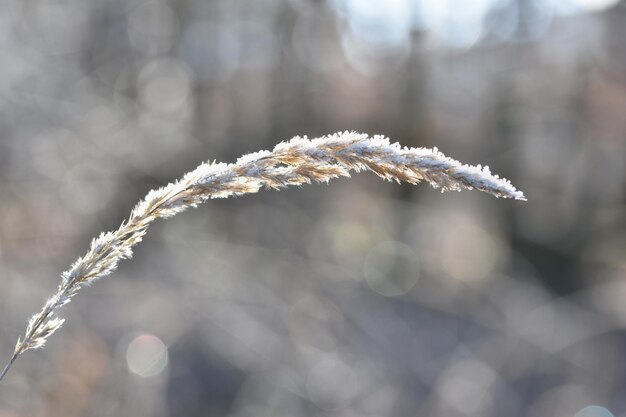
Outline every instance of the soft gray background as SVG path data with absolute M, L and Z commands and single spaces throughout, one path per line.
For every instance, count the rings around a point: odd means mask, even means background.
M 8 358 L 27 321 L 57 285 L 59 276 L 99 232 L 116 228 L 146 191 L 175 179 L 205 160 L 228 161 L 298 135 L 316 136 L 347 129 L 387 135 L 405 145 L 435 147 L 464 162 L 486 164 L 527 193 L 528 203 L 499 200 L 478 192 L 441 194 L 429 188 L 384 183 L 370 173 L 319 185 L 217 201 L 154 225 L 131 261 L 124 262 L 116 274 L 81 292 L 63 312 L 68 321 L 43 350 L 25 353 L 0 385 L 0 416 L 262 416 L 597 417 L 626 416 L 626 186 L 626 5 L 604 0 L 360 0 L 208 0 L 166 1 L 2 0 L 0 8 L 0 358 Z

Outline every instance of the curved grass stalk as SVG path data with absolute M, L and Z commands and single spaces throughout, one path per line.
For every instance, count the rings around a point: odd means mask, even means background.
M 40 311 L 31 318 L 23 336 L 18 340 L 11 358 L 0 374 L 0 381 L 18 357 L 27 350 L 42 347 L 50 336 L 65 322 L 56 315 L 57 310 L 68 302 L 83 287 L 113 272 L 121 259 L 132 258 L 132 248 L 141 241 L 151 223 L 159 218 L 167 218 L 212 198 L 223 198 L 257 192 L 263 187 L 277 190 L 290 186 L 328 181 L 341 176 L 350 177 L 350 171 L 370 170 L 385 180 L 415 184 L 423 180 L 444 191 L 467 189 L 476 189 L 498 197 L 525 200 L 523 193 L 517 190 L 508 181 L 490 173 L 488 168 L 464 165 L 440 153 L 437 149 L 405 148 L 380 136 L 369 137 L 363 133 L 344 132 L 311 140 L 299 137 L 279 144 L 271 151 L 262 151 L 244 156 L 231 164 L 209 162 L 202 164 L 179 180 L 159 189 L 153 190 L 133 209 L 128 219 L 115 231 L 103 233 L 92 241 L 90 249 L 62 274 L 59 286 Z

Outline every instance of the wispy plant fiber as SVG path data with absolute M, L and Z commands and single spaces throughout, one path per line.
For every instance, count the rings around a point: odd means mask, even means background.
M 262 187 L 279 190 L 288 186 L 328 181 L 341 176 L 349 177 L 351 172 L 369 170 L 385 180 L 415 184 L 423 180 L 442 190 L 478 189 L 498 197 L 525 200 L 523 193 L 515 189 L 508 181 L 490 173 L 487 168 L 464 165 L 440 153 L 437 149 L 407 148 L 380 136 L 369 137 L 364 134 L 344 132 L 311 140 L 299 137 L 280 143 L 271 151 L 262 151 L 244 156 L 231 164 L 209 162 L 202 164 L 179 180 L 159 189 L 153 190 L 133 209 L 128 219 L 115 231 L 103 233 L 92 241 L 88 252 L 63 273 L 57 290 L 47 301 L 40 312 L 31 317 L 23 337 L 19 338 L 11 359 L 0 375 L 0 381 L 16 359 L 27 350 L 42 347 L 50 335 L 60 328 L 65 320 L 56 316 L 57 309 L 68 303 L 81 288 L 114 271 L 120 260 L 132 258 L 132 248 L 141 241 L 149 225 L 158 218 L 167 218 L 212 198 L 223 198 L 258 192 Z

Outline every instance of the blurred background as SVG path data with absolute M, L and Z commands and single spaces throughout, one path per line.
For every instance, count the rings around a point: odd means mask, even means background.
M 318 136 L 348 129 L 386 135 L 404 145 L 434 147 L 462 162 L 487 165 L 524 191 L 529 202 L 502 201 L 480 192 L 441 193 L 428 187 L 389 184 L 368 173 L 319 185 L 216 201 L 153 225 L 133 260 L 121 263 L 118 273 L 81 292 L 61 314 L 69 319 L 43 350 L 26 352 L 0 385 L 0 416 L 255 416 L 401 417 L 412 416 L 626 417 L 626 3 L 613 0 L 132 0 L 2 0 L 0 10 L 0 359 L 7 360 L 27 321 L 59 283 L 59 274 L 87 250 L 91 237 L 116 228 L 148 190 L 166 184 L 208 159 L 227 162 L 298 135 Z

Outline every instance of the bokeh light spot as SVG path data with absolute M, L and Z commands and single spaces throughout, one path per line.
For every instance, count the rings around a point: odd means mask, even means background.
M 341 43 L 347 60 L 354 69 L 366 76 L 374 76 L 397 69 L 407 60 L 410 52 L 410 39 L 412 19 L 410 2 L 403 0 L 384 1 L 380 0 L 367 1 L 349 0 L 335 0 L 330 3 L 336 13 L 346 21 L 346 27 L 341 34 Z
M 166 367 L 168 363 L 168 348 L 158 337 L 148 334 L 143 334 L 134 338 L 129 344 L 126 353 L 126 359 L 128 368 L 132 373 L 145 378 L 155 376 L 161 373 Z
M 354 371 L 344 361 L 330 357 L 319 362 L 310 372 L 307 379 L 307 392 L 309 399 L 319 407 L 325 410 L 335 410 L 346 407 L 352 400 L 354 396 L 358 385 Z
M 437 41 L 447 47 L 460 48 L 468 48 L 474 45 L 481 37 L 483 30 L 483 19 L 492 5 L 492 0 L 480 0 L 472 2 L 457 2 L 449 0 L 431 2 L 427 1 L 419 3 L 415 21 L 416 26 L 426 28 Z
M 598 11 L 606 9 L 619 3 L 619 0 L 571 0 L 576 6 L 586 11 Z
M 610 412 L 607 408 L 600 406 L 595 405 L 591 405 L 585 407 L 577 413 L 574 417 L 614 417 L 614 414 Z
M 390 46 L 404 43 L 408 36 L 411 25 L 411 10 L 410 3 L 406 0 L 372 0 L 368 1 L 352 0 L 335 0 L 332 4 L 339 13 L 345 16 L 351 30 L 356 36 L 369 43 Z
M 387 241 L 379 244 L 372 249 L 365 260 L 363 271 L 367 285 L 374 291 L 382 295 L 390 297 L 397 296 L 407 293 L 417 282 L 419 275 L 419 267 L 416 256 L 412 248 L 399 242 Z
M 496 375 L 492 369 L 486 364 L 480 361 L 476 360 L 467 359 L 454 364 L 444 372 L 439 383 L 438 391 L 441 399 L 450 407 L 459 412 L 468 415 L 486 415 L 485 411 L 488 409 L 492 400 L 492 385 L 496 379 Z
M 139 76 L 140 92 L 141 100 L 145 107 L 153 112 L 164 113 L 175 111 L 185 104 L 190 94 L 191 84 L 191 77 L 185 67 L 180 61 L 169 59 L 162 59 L 153 61 L 144 67 Z

